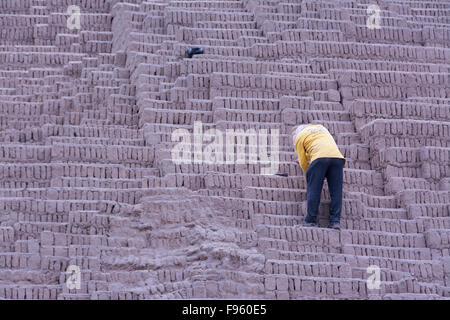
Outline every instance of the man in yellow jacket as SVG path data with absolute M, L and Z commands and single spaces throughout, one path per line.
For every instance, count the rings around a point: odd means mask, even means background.
M 343 168 L 345 164 L 346 160 L 339 150 L 330 132 L 322 125 L 307 124 L 294 127 L 292 131 L 294 147 L 298 156 L 299 163 L 303 171 L 306 175 L 307 185 L 307 214 L 303 224 L 305 226 L 317 226 L 317 216 L 324 179 L 327 178 L 328 185 L 331 199 L 330 216 L 330 227 L 334 229 L 340 229 L 340 219 L 342 203 Z

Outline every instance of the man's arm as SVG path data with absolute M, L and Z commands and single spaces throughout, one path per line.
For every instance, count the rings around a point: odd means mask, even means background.
M 299 162 L 302 169 L 305 174 L 307 170 L 309 165 L 309 164 L 306 158 L 305 150 L 303 146 L 303 139 L 299 139 L 296 144 L 296 152 L 298 155 Z
M 306 158 L 305 151 L 303 147 L 301 147 L 300 152 L 299 160 L 300 162 L 300 166 L 305 174 L 309 166 L 309 164 Z

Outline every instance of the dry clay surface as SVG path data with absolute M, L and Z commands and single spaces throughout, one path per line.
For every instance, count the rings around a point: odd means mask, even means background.
M 1 0 L 0 13 L 0 299 L 187 299 L 198 298 L 305 299 L 448 299 L 450 295 L 450 80 L 450 3 L 446 0 L 333 1 L 327 0 L 126 1 L 110 0 Z M 292 147 L 291 127 L 302 122 L 326 125 L 347 160 L 344 170 L 343 207 L 340 231 L 326 228 L 330 197 L 325 183 L 319 215 L 319 229 L 299 226 L 306 213 L 306 182 Z M 213 128 L 218 135 L 229 130 L 254 130 L 259 136 L 266 131 L 271 162 L 264 162 L 260 153 L 253 163 L 248 158 L 244 163 L 205 162 L 196 152 L 209 143 L 193 134 L 199 124 L 203 133 Z M 174 131 L 182 129 L 192 135 L 188 162 L 174 162 Z M 368 288 L 369 266 L 376 266 L 381 280 L 379 288 Z M 186 57 L 187 48 L 202 47 L 203 54 Z M 288 177 L 265 174 L 271 166 Z M 80 279 L 79 287 L 72 287 L 73 279 Z M 279 134 L 270 142 L 269 134 Z

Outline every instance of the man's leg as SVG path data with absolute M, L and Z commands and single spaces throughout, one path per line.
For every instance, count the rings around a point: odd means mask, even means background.
M 326 174 L 329 162 L 328 158 L 318 158 L 311 164 L 306 173 L 307 185 L 307 215 L 304 222 L 311 223 L 317 223 L 317 217 L 320 200 L 323 184 L 324 179 Z
M 339 158 L 330 158 L 330 164 L 327 171 L 326 175 L 330 194 L 331 199 L 330 214 L 330 223 L 331 225 L 340 223 L 341 210 L 342 206 L 342 197 L 343 175 L 343 160 Z

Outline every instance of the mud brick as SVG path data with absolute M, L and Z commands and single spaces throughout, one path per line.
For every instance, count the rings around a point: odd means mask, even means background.
M 308 296 L 314 295 L 315 291 L 315 285 L 313 280 L 302 280 L 301 286 L 302 290 L 302 293 Z
M 425 241 L 427 245 L 427 247 L 432 248 L 439 248 L 441 245 L 442 240 L 440 235 L 439 234 L 436 230 L 429 230 L 425 232 Z
M 281 291 L 277 290 L 276 293 L 276 299 L 281 300 L 289 300 L 290 296 L 288 291 L 284 290 L 286 291 Z
M 284 291 L 288 290 L 288 278 L 284 278 L 284 277 L 282 278 L 277 278 L 276 281 L 276 289 L 282 291 Z
M 266 290 L 275 290 L 276 288 L 276 278 L 272 277 L 265 277 L 265 286 Z
M 53 245 L 54 243 L 54 237 L 52 233 L 47 231 L 43 231 L 45 232 L 42 232 L 40 237 L 41 245 Z
M 340 91 L 338 91 L 334 89 L 329 89 L 328 92 L 328 97 L 329 101 L 335 102 L 339 102 L 341 100 L 341 96 L 339 92 Z
M 89 1 L 17 1 L 2 1 L 0 69 L 0 217 L 0 265 L 8 272 L 20 269 L 15 281 L 2 279 L 0 298 L 105 299 L 269 298 L 274 299 L 354 297 L 360 299 L 372 298 L 360 276 L 366 266 L 377 263 L 390 280 L 376 296 L 395 298 L 447 297 L 443 284 L 448 285 L 448 245 L 449 161 L 448 62 L 450 56 L 445 29 L 432 23 L 447 17 L 443 5 L 400 0 L 384 9 L 384 28 L 368 31 L 365 11 L 320 1 L 289 3 L 259 0 L 214 2 L 208 1 L 131 2 Z M 293 152 L 289 126 L 306 123 L 321 123 L 329 128 L 346 158 L 341 231 L 299 227 L 298 223 L 305 214 L 306 183 Z M 289 177 L 261 176 L 262 164 L 173 164 L 171 133 L 176 129 L 192 130 L 193 121 L 203 121 L 205 129 L 280 129 L 280 172 L 289 173 Z M 69 263 L 79 264 L 88 279 L 81 292 L 63 292 L 63 282 L 55 286 L 50 278 L 25 285 L 39 268 L 62 272 Z M 68 30 L 66 9 L 70 4 L 81 7 L 81 30 Z M 319 226 L 327 225 L 329 193 L 324 191 L 319 212 Z M 206 52 L 188 59 L 185 55 L 193 42 Z M 404 23 L 414 14 L 419 17 L 417 31 Z M 211 274 L 203 272 L 220 260 L 220 267 Z M 266 252 L 255 257 L 255 245 Z M 318 11 L 313 20 L 307 15 Z M 410 280 L 413 273 L 421 280 Z

